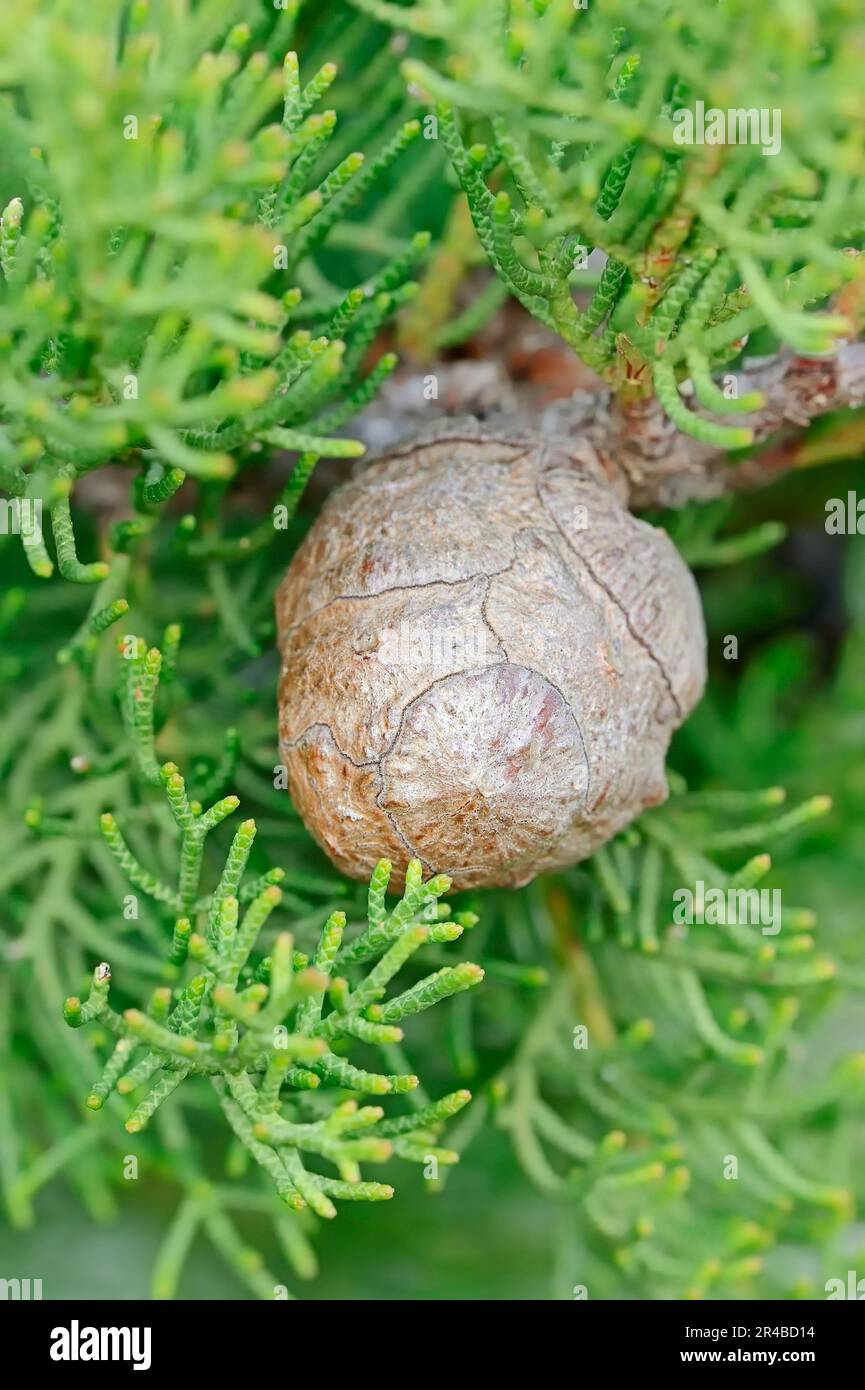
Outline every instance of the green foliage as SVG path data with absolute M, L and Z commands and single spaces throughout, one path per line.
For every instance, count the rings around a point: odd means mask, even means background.
M 40 583 L 53 558 L 35 531 L 0 537 L 0 766 L 6 815 L 0 864 L 0 1190 L 9 1224 L 23 1230 L 43 1211 L 48 1186 L 67 1186 L 84 1208 L 77 1241 L 89 1252 L 90 1226 L 153 1197 L 172 1204 L 152 1273 L 153 1296 L 177 1294 L 199 1236 L 255 1297 L 273 1299 L 285 1264 L 302 1280 L 316 1273 L 313 1237 L 336 1201 L 390 1195 L 358 1167 L 393 1156 L 442 1166 L 437 1183 L 400 1181 L 395 1206 L 431 1295 L 452 1297 L 456 1265 L 474 1296 L 488 1288 L 490 1209 L 513 1267 L 542 1228 L 556 1244 L 550 1271 L 532 1264 L 529 1296 L 652 1297 L 821 1296 L 823 1281 L 856 1263 L 863 1190 L 862 776 L 856 758 L 865 685 L 861 560 L 849 544 L 843 644 L 835 666 L 809 639 L 808 587 L 773 549 L 786 531 L 759 502 L 719 503 L 662 519 L 701 576 L 713 654 L 736 632 L 740 661 L 714 661 L 708 696 L 674 744 L 670 797 L 587 863 L 514 892 L 451 898 L 411 867 L 402 900 L 387 899 L 384 864 L 366 890 L 340 879 L 307 836 L 277 774 L 272 594 L 309 519 L 301 504 L 318 455 L 357 451 L 335 433 L 393 363 L 367 364 L 378 325 L 413 292 L 406 285 L 427 239 L 404 240 L 406 226 L 445 224 L 437 262 L 474 263 L 442 165 L 445 135 L 487 254 L 509 289 L 626 393 L 653 384 L 673 413 L 685 371 L 712 415 L 721 407 L 710 377 L 748 334 L 814 351 L 842 328 L 821 301 L 860 272 L 845 250 L 862 228 L 856 17 L 848 5 L 691 5 L 677 17 L 668 4 L 378 4 L 293 13 L 246 5 L 28 1 L 0 19 L 0 119 L 7 148 L 0 295 L 3 482 L 50 511 L 58 568 L 93 588 Z M 670 135 L 677 80 L 707 104 L 782 107 L 784 144 L 777 158 L 746 146 L 680 148 Z M 777 886 L 784 894 L 783 930 L 670 923 L 672 893 L 698 879 L 717 888 Z M 326 1238 L 365 1287 L 391 1289 L 405 1268 L 385 1209 L 360 1226 L 349 1210 Z M 408 77 L 441 104 L 438 140 L 411 139 L 399 55 L 382 20 L 409 33 Z M 69 489 L 108 460 L 133 470 L 132 496 L 92 493 L 70 516 Z M 804 476 L 776 501 L 788 528 L 822 513 L 822 484 Z M 415 1248 L 430 1188 L 447 1238 L 437 1269 Z M 354 146 L 401 153 L 367 188 Z M 297 457 L 288 480 L 255 482 L 267 455 L 286 448 Z M 315 58 L 303 83 L 276 76 L 293 41 Z M 571 269 L 576 241 L 611 256 L 599 277 Z M 223 455 L 241 476 L 233 489 L 211 464 Z M 474 325 L 497 301 L 486 293 L 466 314 Z M 122 139 L 128 114 L 139 115 L 139 141 Z M 238 797 L 251 818 L 228 836 Z M 139 377 L 138 400 L 122 396 L 128 374 Z M 380 993 L 401 958 L 396 993 Z
M 611 1254 L 635 1292 L 649 1281 L 655 1297 L 740 1296 L 761 1273 L 763 1295 L 790 1293 L 776 1269 L 763 1272 L 764 1253 L 779 1244 L 839 1238 L 853 1212 L 852 1189 L 808 1174 L 821 1110 L 836 1108 L 838 1125 L 857 1125 L 863 1098 L 863 1056 L 838 1059 L 803 1098 L 796 1059 L 827 1005 L 821 986 L 836 977 L 838 965 L 814 950 L 814 913 L 784 904 L 782 937 L 739 922 L 680 927 L 663 925 L 676 887 L 701 882 L 711 889 L 753 889 L 770 872 L 770 856 L 758 854 L 736 869 L 721 867 L 741 847 L 768 843 L 829 810 L 824 798 L 766 820 L 767 810 L 784 799 L 781 789 L 751 794 L 678 792 L 667 809 L 644 816 L 632 833 L 595 856 L 587 873 L 578 872 L 534 897 L 533 916 L 545 924 L 564 964 L 559 981 L 525 1033 L 499 1084 L 498 1121 L 510 1134 L 524 1169 L 546 1191 L 570 1196 L 579 1203 L 579 1239 L 592 1254 L 579 1257 L 593 1297 L 611 1282 L 602 1264 Z M 741 821 L 750 812 L 761 817 L 751 824 Z
M 757 11 L 747 0 L 721 4 L 706 0 L 682 8 L 670 0 L 594 0 L 584 8 L 565 0 L 517 0 L 491 5 L 485 0 L 418 0 L 409 6 L 354 0 L 360 9 L 413 35 L 419 54 L 403 60 L 404 75 L 431 101 L 486 256 L 511 293 L 626 397 L 653 392 L 683 432 L 732 450 L 751 442 L 750 429 L 706 417 L 753 411 L 760 399 L 722 392 L 712 375 L 739 357 L 744 341 L 762 330 L 806 356 L 826 353 L 857 328 L 863 271 L 855 256 L 865 230 L 865 125 L 859 93 L 863 29 L 858 6 L 844 0 L 814 6 L 794 0 Z M 730 137 L 678 143 L 686 128 L 676 113 L 696 113 L 698 104 L 736 118 Z M 843 311 L 824 308 L 826 299 L 854 280 L 860 288 Z M 586 257 L 595 248 L 606 254 L 602 271 L 585 273 Z M 702 413 L 695 412 L 678 391 L 685 378 Z M 595 286 L 582 308 L 573 295 L 582 285 Z
M 445 1008 L 412 1014 L 413 1068 L 399 1043 L 379 1044 L 349 1033 L 352 1048 L 375 1048 L 385 1065 L 351 1058 L 370 1077 L 424 1075 L 434 1096 L 468 1086 L 477 1097 L 454 1121 L 446 1143 L 486 1183 L 489 1125 L 505 1133 L 527 1178 L 558 1205 L 557 1297 L 586 1282 L 592 1296 L 792 1296 L 844 1268 L 852 1203 L 861 1201 L 862 1061 L 842 1032 L 865 978 L 857 934 L 843 929 L 858 882 L 856 827 L 861 790 L 837 740 L 858 717 L 862 667 L 852 646 L 845 685 L 820 693 L 807 727 L 777 711 L 807 669 L 773 652 L 746 664 L 734 704 L 718 672 L 717 691 L 691 721 L 677 758 L 694 790 L 673 775 L 673 797 L 587 864 L 516 893 L 485 893 L 480 923 L 459 900 L 442 922 L 428 922 L 427 971 L 410 971 L 400 1009 L 425 1001 L 428 972 L 468 965 L 460 940 L 436 943 L 435 934 L 471 925 L 471 954 L 488 976 L 483 989 L 459 992 Z M 318 858 L 272 775 L 272 665 L 263 687 L 206 604 L 207 588 L 181 555 L 156 559 L 166 604 L 177 594 L 188 631 L 179 660 L 175 626 L 161 639 L 161 680 L 152 683 L 156 649 L 121 631 L 119 661 L 105 632 L 80 660 L 55 663 L 40 617 L 51 593 L 32 580 L 7 618 L 6 661 L 26 660 L 32 691 L 8 706 L 0 741 L 9 805 L 28 815 L 7 829 L 1 878 L 11 969 L 4 978 L 3 1188 L 9 1214 L 22 1223 L 46 1183 L 65 1176 L 95 1216 L 108 1213 L 125 1152 L 181 1189 L 154 1273 L 154 1291 L 174 1292 L 195 1233 L 202 1232 L 257 1296 L 271 1298 L 281 1274 L 262 1268 L 239 1233 L 252 1216 L 276 1233 L 309 1273 L 309 1213 L 286 1207 L 265 1168 L 260 1183 L 245 1169 L 246 1157 L 286 1157 L 294 1143 L 271 1143 L 253 1132 L 267 1071 L 246 1071 L 257 1098 L 230 1092 L 234 1074 L 210 1070 L 216 1039 L 236 1029 L 236 1048 L 267 1009 L 258 965 L 276 952 L 275 914 L 287 911 L 295 939 L 291 983 L 328 964 L 343 913 L 359 932 L 340 945 L 324 1008 L 343 1002 L 339 976 L 363 983 L 391 949 L 404 911 L 384 897 L 386 870 L 376 871 L 366 902 Z M 697 878 L 723 888 L 739 881 L 784 891 L 784 927 L 779 935 L 712 925 L 669 930 L 672 890 Z M 281 1140 L 313 1142 L 298 1153 L 309 1176 L 356 1134 L 327 1123 L 355 1093 L 365 1113 L 377 1099 L 317 1073 L 310 1057 L 290 1064 L 321 1083 L 308 1090 L 284 1081 Z M 69 1033 L 58 1014 L 67 981 L 88 987 L 101 960 L 108 959 L 122 1006 Z M 281 892 L 245 973 L 216 996 L 219 948 L 235 961 L 236 928 L 257 898 L 264 909 Z M 441 1140 L 425 1135 L 422 1155 L 413 1137 L 430 1099 L 409 1090 L 399 1129 L 384 1115 L 371 1130 L 403 1157 L 436 1156 Z M 842 804 L 822 838 L 824 868 L 810 869 L 828 802 L 808 796 L 788 811 L 778 781 L 812 787 L 817 760 Z M 132 612 L 158 615 L 146 549 L 123 558 Z M 233 856 L 214 820 L 233 813 L 233 785 L 255 811 L 256 835 L 246 826 Z M 178 1024 L 190 1010 L 183 990 L 204 976 L 210 983 L 189 1057 Z M 320 1040 L 319 1024 L 297 1019 L 310 994 L 285 1010 L 286 1050 Z M 248 849 L 249 896 L 223 874 Z M 770 867 L 765 852 L 793 834 L 798 848 Z M 708 577 L 709 616 L 719 584 L 730 595 L 731 570 Z M 355 1023 L 388 1030 L 401 1022 L 372 1010 Z M 697 538 L 704 555 L 721 544 L 704 525 Z M 728 1153 L 740 1159 L 739 1180 L 721 1177 Z M 77 621 L 74 610 L 51 620 L 66 635 Z M 205 756 L 217 728 L 225 730 L 223 752 Z M 825 880 L 819 914 L 802 907 Z M 130 890 L 137 896 L 138 919 L 122 915 Z M 754 625 L 740 612 L 733 624 L 744 637 Z M 107 1112 L 80 1114 L 84 1096 Z M 588 1028 L 589 1047 L 573 1046 L 580 1027 Z M 324 1038 L 340 1062 L 344 1043 Z
M 346 914 L 338 910 L 328 916 L 312 958 L 294 950 L 291 935 L 279 933 L 268 956 L 255 960 L 251 954 L 268 919 L 280 903 L 283 871 L 273 868 L 245 885 L 242 881 L 257 830 L 251 819 L 236 830 L 216 888 L 200 897 L 200 880 L 205 838 L 238 808 L 237 796 L 221 797 L 207 810 L 188 797 L 185 781 L 173 762 L 155 768 L 152 721 L 156 684 L 146 673 L 159 667 L 161 652 L 140 652 L 132 641 L 127 690 L 136 707 L 131 720 L 139 738 L 138 761 L 146 776 L 152 764 L 181 838 L 177 887 L 169 887 L 137 862 L 110 812 L 100 816 L 100 829 L 109 850 L 133 886 L 176 915 L 166 953 L 164 978 L 175 981 L 189 958 L 203 969 L 184 983 L 156 988 L 145 1011 L 129 1008 L 119 1015 L 109 1004 L 111 969 L 104 961 L 95 970 L 87 1000 L 67 998 L 63 1013 L 72 1028 L 96 1021 L 118 1040 L 86 1102 L 90 1109 L 101 1109 L 112 1087 L 124 1094 L 147 1088 L 125 1123 L 130 1134 L 142 1130 L 158 1108 L 189 1075 L 207 1077 L 236 1136 L 273 1180 L 281 1199 L 296 1210 L 307 1204 L 319 1217 L 337 1214 L 331 1198 L 377 1200 L 393 1195 L 390 1186 L 361 1180 L 360 1161 L 383 1162 L 393 1153 L 420 1161 L 456 1162 L 457 1155 L 434 1146 L 429 1129 L 467 1103 L 468 1092 L 456 1093 L 406 1118 L 385 1121 L 380 1106 L 358 1107 L 354 1098 L 318 1106 L 303 1095 L 323 1086 L 374 1097 L 417 1090 L 417 1076 L 367 1071 L 347 1061 L 344 1047 L 359 1042 L 376 1048 L 397 1044 L 404 1036 L 399 1021 L 479 982 L 484 972 L 470 963 L 444 967 L 388 1000 L 386 988 L 408 959 L 426 943 L 458 940 L 468 917 L 450 922 L 451 907 L 437 901 L 451 886 L 445 875 L 422 883 L 420 862 L 408 864 L 404 897 L 387 913 L 383 902 L 391 866 L 383 860 L 372 877 L 368 928 L 343 948 Z M 308 1171 L 301 1156 L 307 1152 L 332 1162 L 340 1174 L 338 1180 Z M 377 963 L 355 982 L 334 971 L 369 959 Z
M 243 4 L 51 3 L 30 0 L 0 20 L 0 120 L 9 184 L 0 240 L 0 332 L 3 348 L 0 400 L 0 483 L 18 499 L 21 537 L 35 573 L 48 577 L 53 567 L 43 532 L 43 516 L 50 514 L 58 568 L 66 578 L 85 583 L 104 579 L 106 563 L 79 561 L 68 500 L 77 479 L 108 461 L 135 469 L 136 529 L 146 528 L 188 476 L 221 492 L 229 478 L 275 449 L 300 451 L 310 458 L 356 456 L 363 447 L 334 434 L 396 364 L 388 353 L 369 372 L 366 357 L 379 326 L 413 290 L 405 278 L 427 243 L 422 234 L 362 285 L 333 290 L 306 309 L 299 284 L 318 247 L 419 134 L 418 121 L 406 121 L 369 162 L 355 150 L 328 166 L 336 113 L 321 106 L 337 70 L 330 62 L 302 81 L 295 52 L 287 51 L 298 6 L 281 11 L 258 49 Z
M 86 747 L 91 736 L 80 726 L 81 696 L 88 689 L 87 724 L 107 734 L 110 756 L 78 753 L 71 759 L 81 779 L 71 798 L 73 815 L 46 814 L 41 802 L 31 804 L 24 818 L 33 849 L 11 868 L 13 914 L 40 937 L 34 983 L 29 946 L 21 953 L 4 1013 L 5 1041 L 14 1045 L 24 1015 L 38 1017 L 37 990 L 56 988 L 53 930 L 56 921 L 61 952 L 68 957 L 72 943 L 111 955 L 125 998 L 138 993 L 146 1005 L 116 1011 L 109 1001 L 112 970 L 106 961 L 90 972 L 88 997 L 66 999 L 65 1022 L 75 1029 L 90 1023 L 102 1066 L 86 1093 L 87 1110 L 115 1109 L 118 1095 L 133 1097 L 125 1128 L 135 1137 L 163 1116 L 162 1104 L 173 1098 L 159 1134 L 163 1143 L 183 1125 L 173 1095 L 188 1077 L 209 1083 L 232 1135 L 275 1184 L 277 1228 L 280 1208 L 335 1216 L 334 1201 L 383 1200 L 393 1195 L 392 1186 L 362 1178 L 360 1163 L 382 1163 L 392 1155 L 427 1166 L 456 1163 L 458 1154 L 437 1142 L 442 1123 L 470 1100 L 464 1088 L 431 1102 L 411 1071 L 371 1069 L 375 1054 L 401 1066 L 402 1022 L 477 984 L 484 971 L 465 959 L 413 977 L 403 990 L 386 998 L 391 981 L 422 948 L 454 942 L 478 919 L 438 901 L 451 885 L 444 876 L 423 883 L 418 862 L 408 865 L 405 894 L 390 911 L 384 902 L 391 866 L 382 860 L 370 886 L 366 924 L 352 934 L 353 912 L 312 908 L 305 895 L 345 891 L 338 881 L 266 867 L 243 882 L 258 837 L 255 820 L 240 823 L 212 890 L 201 891 L 210 838 L 239 805 L 236 795 L 220 795 L 208 809 L 192 796 L 174 762 L 158 763 L 155 740 L 171 733 L 167 697 L 177 681 L 172 661 L 181 633 L 172 625 L 160 650 L 127 633 L 120 638 L 120 681 L 109 683 L 104 662 L 66 663 L 52 744 L 37 741 L 36 762 L 52 767 L 56 746 Z M 46 1093 L 47 1115 L 63 1137 L 29 1163 L 18 1144 L 32 1056 L 6 1061 L 2 1089 L 7 1125 L 0 1168 L 8 1213 L 16 1224 L 29 1220 L 31 1197 L 67 1165 L 76 1177 L 97 1136 L 90 1123 L 77 1130 L 59 1117 Z M 187 1192 L 154 1273 L 154 1289 L 163 1295 L 177 1286 L 185 1250 L 200 1225 L 258 1296 L 272 1298 L 280 1284 L 245 1253 L 227 1222 L 226 1208 L 255 1199 L 255 1188 L 215 1194 L 189 1152 L 181 1166 Z M 204 802 L 237 773 L 242 740 L 231 730 L 221 759 L 194 763 Z M 271 914 L 283 907 L 293 912 L 303 935 L 325 918 L 316 946 L 304 953 L 284 931 L 261 943 Z M 45 1065 L 56 1069 L 61 1054 L 51 1020 L 43 1017 L 36 1032 Z M 141 945 L 104 937 L 101 923 L 119 916 L 135 930 Z M 387 1116 L 379 1104 L 358 1106 L 357 1098 L 407 1096 L 411 1110 Z M 179 839 L 173 883 L 163 871 L 168 825 Z M 129 831 L 110 812 L 94 813 L 102 797 L 126 802 Z M 107 1191 L 84 1176 L 84 1189 L 96 1212 L 106 1210 Z M 142 816 L 158 834 L 149 847 L 157 869 L 143 863 Z M 90 1062 L 67 1055 L 63 1075 L 68 1086 Z M 41 864 L 51 865 L 49 880 L 33 901 L 31 886 Z M 38 692 L 43 709 L 57 688 L 51 679 Z M 114 692 L 123 729 L 117 738 L 111 723 Z M 332 1164 L 337 1177 L 311 1169 L 309 1162 Z M 135 786 L 143 788 L 143 801 L 127 804 Z M 285 796 L 271 788 L 269 799 L 285 805 Z M 64 885 L 77 880 L 74 898 Z

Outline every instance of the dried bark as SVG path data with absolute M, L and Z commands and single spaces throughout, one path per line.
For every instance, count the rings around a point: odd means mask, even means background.
M 630 406 L 622 406 L 608 395 L 591 397 L 591 405 L 574 403 L 579 423 L 568 423 L 566 410 L 558 427 L 584 431 L 602 459 L 612 461 L 626 474 L 632 507 L 677 507 L 694 500 L 706 500 L 733 492 L 767 485 L 798 463 L 802 430 L 815 418 L 836 410 L 865 404 L 865 343 L 846 344 L 832 358 L 805 358 L 785 353 L 750 363 L 737 376 L 740 396 L 757 389 L 765 395 L 765 405 L 757 412 L 736 417 L 736 422 L 751 428 L 757 444 L 772 440 L 772 445 L 738 462 L 729 453 L 686 436 L 671 423 L 654 397 Z

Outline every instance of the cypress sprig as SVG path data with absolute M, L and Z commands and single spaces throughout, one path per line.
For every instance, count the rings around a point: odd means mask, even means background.
M 49 512 L 59 573 L 75 583 L 102 581 L 109 560 L 80 560 L 70 496 L 80 476 L 109 462 L 133 469 L 132 498 L 137 517 L 111 533 L 117 549 L 151 525 L 188 477 L 204 483 L 229 479 L 243 466 L 267 457 L 262 445 L 325 456 L 351 456 L 362 446 L 330 435 L 375 392 L 386 371 L 367 372 L 361 350 L 345 357 L 343 342 L 360 328 L 349 308 L 337 317 L 315 353 L 292 355 L 286 329 L 305 277 L 338 299 L 346 293 L 311 260 L 331 232 L 419 137 L 419 121 L 406 121 L 370 160 L 359 152 L 328 156 L 338 124 L 334 111 L 320 109 L 338 70 L 328 61 L 302 83 L 299 56 L 276 52 L 276 43 L 291 41 L 293 5 L 281 12 L 265 37 L 214 8 L 178 19 L 178 35 L 171 40 L 157 6 L 140 6 L 129 26 L 106 22 L 105 5 L 82 2 L 63 14 L 26 7 L 16 22 L 0 21 L 8 115 L 3 134 L 13 180 L 18 185 L 0 217 L 0 310 L 5 348 L 0 427 L 9 459 L 0 458 L 0 480 L 28 502 L 19 536 L 34 574 L 47 579 L 55 569 L 44 534 Z M 379 321 L 393 311 L 416 249 L 391 258 Z M 176 52 L 183 52 L 188 77 L 178 86 Z M 70 148 L 88 149 L 88 160 L 69 159 Z M 66 98 L 43 102 L 39 93 L 62 91 Z M 336 412 L 320 425 L 314 419 L 327 409 Z M 282 124 L 270 118 L 282 99 Z
M 101 816 L 102 837 L 131 882 L 174 914 L 164 958 L 166 976 L 174 981 L 191 959 L 204 965 L 184 983 L 157 988 L 146 1010 L 133 1007 L 118 1013 L 109 1005 L 110 968 L 103 962 L 94 973 L 86 1002 L 70 997 L 64 1008 L 65 1021 L 75 1028 L 98 1019 L 118 1041 L 88 1096 L 88 1108 L 101 1109 L 114 1087 L 124 1095 L 146 1087 L 126 1120 L 127 1131 L 138 1134 L 185 1081 L 194 1077 L 213 1086 L 233 1133 L 273 1181 L 280 1198 L 293 1209 L 307 1204 L 322 1217 L 335 1215 L 334 1199 L 379 1200 L 392 1190 L 363 1180 L 361 1164 L 386 1161 L 396 1146 L 376 1132 L 384 1111 L 348 1109 L 345 1093 L 399 1097 L 420 1085 L 414 1073 L 358 1066 L 330 1044 L 360 1042 L 384 1056 L 403 1036 L 395 1023 L 479 982 L 484 971 L 468 962 L 444 968 L 381 1004 L 391 980 L 436 929 L 419 921 L 451 886 L 443 875 L 424 882 L 419 860 L 407 865 L 405 893 L 389 913 L 384 905 L 390 865 L 378 865 L 369 888 L 369 916 L 357 941 L 364 945 L 342 958 L 346 913 L 334 910 L 325 921 L 310 965 L 287 932 L 279 933 L 265 962 L 253 954 L 269 918 L 281 905 L 280 870 L 269 870 L 243 885 L 256 834 L 255 821 L 244 821 L 234 834 L 214 891 L 199 896 L 204 840 L 238 804 L 230 795 L 202 814 L 176 764 L 167 761 L 156 774 L 180 841 L 177 887 L 165 884 L 135 859 L 110 812 Z M 131 641 L 135 671 L 120 700 L 127 710 L 147 679 L 147 718 L 127 718 L 127 735 L 149 754 L 137 762 L 148 782 L 155 741 L 153 711 L 158 691 L 160 653 Z M 424 1106 L 419 1120 L 405 1116 L 398 1124 L 400 1154 L 414 1161 L 434 1130 L 469 1099 L 466 1092 Z M 305 1093 L 337 1091 L 340 1099 L 316 1119 L 303 1113 Z M 338 1181 L 306 1168 L 301 1152 L 335 1165 Z M 364 959 L 378 955 L 378 963 L 352 981 L 332 976 L 337 965 L 355 976 Z M 444 1163 L 454 1161 L 450 1150 L 432 1149 Z
M 145 649 L 139 638 L 130 643 L 126 681 L 126 693 L 122 708 L 132 743 L 134 758 L 143 777 L 150 783 L 158 784 L 160 773 L 154 749 L 154 702 L 162 664 L 162 653 L 156 648 Z
M 803 997 L 787 991 L 814 991 L 838 972 L 834 962 L 817 955 L 810 934 L 814 918 L 784 903 L 779 937 L 737 920 L 681 927 L 672 921 L 675 890 L 702 880 L 707 891 L 756 890 L 772 872 L 769 854 L 754 854 L 742 863 L 741 850 L 794 833 L 828 812 L 827 798 L 814 798 L 786 811 L 783 790 L 693 792 L 676 779 L 668 805 L 650 812 L 591 861 L 566 892 L 560 883 L 536 893 L 536 906 L 565 951 L 581 937 L 591 958 L 570 956 L 568 970 L 522 1036 L 513 1060 L 491 1088 L 491 1101 L 526 1173 L 544 1191 L 574 1200 L 586 1238 L 604 1241 L 625 1285 L 639 1288 L 648 1268 L 658 1270 L 670 1297 L 721 1296 L 743 1273 L 741 1234 L 734 1240 L 717 1186 L 718 1154 L 747 1155 L 748 1171 L 741 1170 L 737 1200 L 761 1218 L 764 1245 L 776 1245 L 797 1228 L 809 1208 L 831 1212 L 838 1231 L 852 1198 L 845 1186 L 821 1181 L 776 1148 L 794 1114 L 802 1121 L 831 1094 L 855 1104 L 839 1073 L 825 1079 L 817 1095 L 802 1095 L 791 1053 Z M 729 1114 L 742 1115 L 742 1133 L 730 1131 Z M 713 1258 L 701 1265 L 694 1241 Z M 770 1098 L 780 1088 L 784 1098 L 776 1108 Z M 684 1100 L 677 1088 L 689 1077 Z
M 424 883 L 421 879 L 420 860 L 410 860 L 406 873 L 406 887 L 402 898 L 390 914 L 385 914 L 384 901 L 391 870 L 390 861 L 382 860 L 376 866 L 370 884 L 368 910 L 370 927 L 342 951 L 339 962 L 344 965 L 353 964 L 379 956 L 412 925 L 424 919 L 424 914 L 450 889 L 451 881 L 446 875 L 438 875 Z
M 494 11 L 468 0 L 445 7 L 428 0 L 398 6 L 377 0 L 353 0 L 357 7 L 411 36 L 436 37 L 403 60 L 403 74 L 434 111 L 484 254 L 509 291 L 625 397 L 654 393 L 680 431 L 723 450 L 747 447 L 751 433 L 710 418 L 754 408 L 754 402 L 732 406 L 711 374 L 735 359 L 751 334 L 764 327 L 802 356 L 826 355 L 857 330 L 856 317 L 833 311 L 830 300 L 864 273 L 848 248 L 861 246 L 865 217 L 861 159 L 850 157 L 851 140 L 862 149 L 863 121 L 849 128 L 859 78 L 850 59 L 858 44 L 857 20 L 843 0 L 823 5 L 803 22 L 809 38 L 782 63 L 781 15 L 756 25 L 747 0 L 723 8 L 701 3 L 684 16 L 670 0 L 630 7 L 625 21 L 618 5 L 503 5 Z M 726 134 L 722 142 L 686 127 L 710 110 L 726 117 L 775 121 L 776 133 Z M 585 308 L 574 293 L 590 281 L 573 265 L 576 248 L 606 256 L 599 284 Z M 690 373 L 697 401 L 686 403 L 678 391 Z M 730 45 L 730 30 L 749 36 L 746 45 Z

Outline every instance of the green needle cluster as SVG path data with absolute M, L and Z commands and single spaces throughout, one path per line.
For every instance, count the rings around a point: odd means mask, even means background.
M 865 225 L 865 123 L 860 95 L 862 16 L 848 0 L 778 3 L 756 13 L 748 0 L 700 0 L 684 8 L 672 0 L 593 0 L 586 6 L 567 0 L 453 0 L 416 0 L 405 7 L 382 0 L 352 0 L 359 10 L 400 30 L 415 45 L 403 62 L 404 77 L 431 105 L 485 256 L 512 295 L 555 332 L 627 401 L 654 394 L 679 430 L 705 443 L 736 450 L 752 442 L 750 425 L 722 417 L 749 415 L 762 401 L 716 380 L 758 334 L 764 348 L 783 343 L 804 356 L 826 355 L 861 327 L 862 242 Z M 719 134 L 700 120 L 715 111 Z M 587 266 L 591 251 L 603 253 L 597 268 Z
M 250 23 L 245 3 L 170 6 L 109 0 L 27 0 L 0 20 L 0 126 L 9 192 L 0 195 L 0 484 L 19 504 L 21 541 L 34 574 L 88 584 L 105 579 L 106 560 L 81 561 L 69 498 L 81 477 L 109 463 L 132 469 L 136 535 L 148 529 L 188 478 L 212 498 L 222 496 L 231 479 L 278 449 L 303 455 L 283 503 L 291 510 L 318 457 L 356 457 L 364 446 L 337 433 L 396 366 L 391 352 L 370 364 L 370 349 L 381 325 L 414 291 L 409 275 L 427 245 L 422 233 L 351 290 L 332 288 L 313 263 L 323 243 L 380 181 L 421 133 L 418 120 L 407 120 L 369 159 L 357 151 L 328 164 L 337 115 L 321 106 L 337 72 L 332 62 L 304 77 L 291 45 L 299 4 Z M 273 525 L 227 547 L 240 555 L 273 539 Z M 213 554 L 222 550 L 211 515 L 208 537 L 191 537 Z M 327 290 L 307 316 L 303 286 Z M 127 522 L 113 538 L 120 550 L 131 534 Z
M 270 916 L 282 901 L 280 869 L 269 869 L 257 879 L 242 883 L 257 831 L 253 819 L 242 822 L 234 834 L 216 887 L 202 895 L 200 882 L 206 838 L 239 807 L 237 796 L 223 796 L 207 809 L 188 796 L 185 780 L 172 761 L 156 767 L 152 714 L 163 654 L 132 638 L 124 709 L 142 777 L 162 786 L 180 841 L 176 884 L 166 884 L 139 862 L 110 812 L 100 816 L 99 827 L 106 846 L 132 886 L 175 915 L 164 953 L 163 978 L 176 983 L 158 987 L 145 1007 L 116 1011 L 109 1002 L 111 971 L 107 961 L 95 966 L 87 999 L 67 998 L 63 1013 L 70 1027 L 96 1022 L 117 1040 L 86 1100 L 89 1109 L 101 1109 L 111 1090 L 138 1095 L 125 1129 L 138 1134 L 185 1079 L 194 1075 L 210 1081 L 233 1133 L 273 1181 L 282 1200 L 296 1210 L 308 1205 L 318 1216 L 335 1216 L 334 1200 L 379 1200 L 393 1195 L 391 1186 L 361 1179 L 361 1162 L 381 1163 L 394 1154 L 418 1162 L 456 1163 L 457 1155 L 434 1144 L 441 1122 L 467 1104 L 469 1092 L 460 1091 L 395 1120 L 397 1137 L 392 1141 L 382 1106 L 358 1106 L 357 1097 L 401 1095 L 418 1090 L 418 1076 L 357 1067 L 346 1055 L 358 1042 L 378 1050 L 402 1042 L 401 1021 L 481 982 L 484 970 L 469 961 L 442 967 L 388 998 L 391 981 L 426 943 L 456 941 L 477 919 L 470 913 L 451 921 L 451 907 L 439 901 L 451 886 L 444 874 L 424 882 L 419 861 L 408 864 L 404 895 L 390 911 L 384 905 L 391 864 L 382 860 L 372 877 L 367 924 L 343 945 L 347 916 L 339 909 L 328 916 L 311 957 L 295 949 L 290 933 L 277 933 L 265 955 L 258 944 Z M 338 1177 L 308 1168 L 309 1156 L 332 1164 Z M 308 1097 L 320 1088 L 333 1098 L 327 1107 Z

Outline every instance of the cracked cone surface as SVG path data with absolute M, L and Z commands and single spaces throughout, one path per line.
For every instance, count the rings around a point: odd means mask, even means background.
M 456 888 L 523 884 L 543 870 L 579 861 L 666 793 L 664 761 L 670 737 L 700 697 L 705 679 L 705 633 L 695 582 L 665 533 L 629 515 L 593 453 L 578 442 L 499 435 L 460 422 L 379 458 L 333 494 L 298 551 L 276 596 L 282 661 L 279 697 L 281 750 L 293 798 L 308 827 L 342 872 L 366 878 L 379 858 L 418 857 L 430 872 L 450 874 Z

